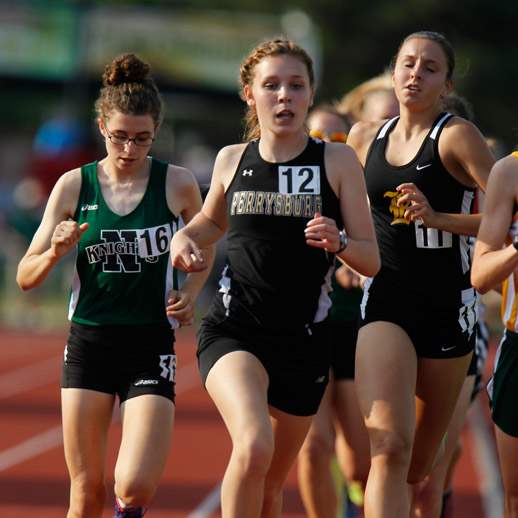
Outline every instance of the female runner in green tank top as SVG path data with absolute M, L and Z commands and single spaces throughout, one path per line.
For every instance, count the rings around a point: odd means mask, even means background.
M 64 357 L 62 380 L 62 410 L 65 455 L 71 481 L 69 518 L 94 518 L 102 516 L 105 498 L 104 470 L 107 436 L 116 394 L 121 402 L 122 437 L 115 469 L 115 517 L 140 518 L 154 494 L 168 455 L 174 416 L 174 393 L 176 362 L 174 351 L 174 328 L 192 323 L 195 300 L 210 270 L 188 275 L 181 289 L 176 286 L 176 277 L 169 260 L 169 244 L 181 218 L 187 223 L 201 209 L 201 195 L 191 171 L 151 158 L 148 154 L 162 119 L 162 103 L 156 86 L 149 74 L 149 66 L 133 54 L 124 54 L 105 67 L 102 91 L 96 105 L 99 129 L 106 143 L 107 156 L 101 160 L 67 172 L 57 182 L 51 194 L 40 226 L 19 265 L 17 282 L 24 291 L 40 285 L 62 256 L 77 248 L 77 257 L 69 308 L 71 326 Z M 204 254 L 209 267 L 212 260 L 212 249 Z

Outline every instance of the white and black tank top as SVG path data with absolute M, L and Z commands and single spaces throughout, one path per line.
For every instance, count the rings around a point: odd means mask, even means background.
M 339 229 L 343 227 L 339 202 L 327 179 L 324 158 L 325 143 L 310 138 L 304 151 L 292 160 L 281 163 L 271 163 L 261 159 L 258 140 L 250 142 L 245 149 L 231 183 L 226 192 L 228 227 L 227 251 L 228 261 L 223 271 L 218 292 L 208 318 L 229 319 L 241 325 L 260 326 L 269 329 L 288 329 L 324 320 L 331 303 L 328 295 L 334 255 L 306 244 L 304 230 L 309 220 L 318 212 L 335 220 Z
M 386 159 L 386 149 L 389 135 L 400 118 L 396 117 L 382 125 L 371 145 L 367 157 L 365 171 L 367 188 L 380 251 L 383 273 L 396 276 L 405 290 L 422 294 L 429 298 L 452 303 L 458 299 L 460 291 L 470 287 L 470 265 L 469 236 L 456 235 L 446 231 L 426 227 L 421 221 L 407 222 L 403 215 L 406 207 L 397 207 L 398 193 L 395 188 L 402 183 L 412 182 L 424 193 L 433 209 L 437 212 L 471 214 L 475 190 L 459 183 L 446 169 L 439 156 L 438 143 L 442 130 L 453 115 L 448 113 L 441 113 L 434 122 L 415 157 L 407 165 L 393 166 Z

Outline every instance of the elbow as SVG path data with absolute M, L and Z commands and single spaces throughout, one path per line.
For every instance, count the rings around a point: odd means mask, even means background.
M 381 267 L 381 263 L 379 259 L 379 257 L 371 266 L 368 271 L 364 275 L 368 277 L 374 277 L 379 271 Z
M 481 283 L 482 284 L 473 284 L 473 288 L 474 287 L 476 291 L 482 295 L 486 294 L 491 288 Z
M 374 277 L 379 271 L 381 267 L 381 259 L 380 257 L 378 248 L 376 246 L 376 251 L 372 254 L 372 258 L 368 274 L 365 274 L 369 277 Z
M 18 270 L 16 277 L 16 282 L 21 290 L 25 292 L 33 288 L 35 284 L 28 282 L 28 281 Z
M 32 286 L 25 282 L 17 276 L 16 281 L 20 289 L 25 292 L 26 291 L 28 291 Z
M 366 277 L 374 277 L 379 271 L 381 267 L 381 260 L 377 251 L 364 263 L 363 267 L 359 273 Z
M 492 288 L 482 275 L 479 274 L 476 270 L 472 270 L 471 275 L 471 283 L 474 289 L 481 294 L 485 294 Z

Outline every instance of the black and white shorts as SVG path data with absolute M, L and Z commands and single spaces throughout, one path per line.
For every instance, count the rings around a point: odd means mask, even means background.
M 405 288 L 388 275 L 384 274 L 367 280 L 361 305 L 361 326 L 378 321 L 392 322 L 402 328 L 409 336 L 419 357 L 428 358 L 452 358 L 465 356 L 474 350 L 476 336 L 475 327 L 477 319 L 477 299 L 475 290 L 471 288 L 463 290 L 459 293 L 457 306 L 454 301 L 431 301 L 424 293 L 420 295 L 405 293 Z M 383 340 L 380 336 L 380 348 L 383 344 Z
M 121 403 L 130 398 L 146 394 L 155 394 L 163 396 L 174 402 L 175 392 L 176 357 L 174 349 L 174 331 L 166 326 L 94 326 L 72 323 L 64 354 L 61 383 L 61 388 L 76 388 L 87 389 L 119 396 Z
M 329 343 L 327 335 L 327 322 L 311 324 L 293 331 L 267 330 L 260 328 L 251 329 L 240 324 L 228 321 L 216 322 L 205 318 L 199 330 L 198 359 L 201 377 L 204 385 L 210 370 L 221 357 L 233 351 L 246 351 L 257 357 L 264 367 L 269 377 L 269 384 L 267 398 L 270 405 L 284 412 L 299 416 L 308 416 L 316 413 L 328 381 L 330 364 L 329 353 Z

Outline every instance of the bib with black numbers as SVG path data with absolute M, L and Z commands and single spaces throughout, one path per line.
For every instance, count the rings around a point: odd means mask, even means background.
M 178 228 L 178 220 L 170 210 L 167 204 L 165 189 L 168 164 L 152 158 L 150 177 L 143 198 L 134 210 L 123 217 L 112 212 L 104 200 L 97 176 L 97 162 L 83 166 L 81 170 L 82 182 L 78 205 L 74 219 L 80 224 L 87 221 L 89 229 L 83 234 L 79 243 L 69 309 L 69 318 L 74 322 L 93 325 L 117 325 L 176 324 L 167 320 L 165 309 L 168 292 L 177 284 L 177 275 L 170 265 L 169 256 L 169 247 L 172 236 Z
M 343 226 L 338 200 L 327 179 L 324 160 L 325 143 L 309 139 L 306 149 L 297 157 L 285 163 L 271 163 L 261 159 L 257 141 L 250 142 L 245 150 L 233 179 L 226 193 L 228 216 L 228 262 L 221 283 L 229 289 L 223 299 L 229 314 L 239 314 L 241 319 L 273 327 L 286 326 L 296 322 L 312 322 L 322 305 L 322 291 L 327 282 L 334 256 L 322 249 L 311 247 L 306 244 L 304 230 L 308 222 L 317 212 L 334 219 L 339 229 Z
M 405 211 L 409 204 L 397 204 L 401 195 L 396 189 L 401 183 L 412 182 L 425 196 L 435 212 L 466 214 L 471 213 L 474 196 L 474 189 L 461 185 L 445 168 L 439 155 L 438 142 L 443 129 L 453 115 L 442 112 L 434 122 L 415 157 L 408 163 L 402 166 L 394 166 L 387 162 L 385 155 L 389 136 L 398 122 L 399 117 L 392 118 L 380 128 L 369 150 L 365 168 L 366 181 L 382 262 L 382 268 L 396 272 L 409 281 L 408 290 L 426 293 L 428 297 L 441 298 L 449 291 L 456 293 L 471 286 L 469 278 L 471 265 L 469 236 L 460 236 L 445 230 L 427 227 L 422 220 L 410 221 L 405 218 Z

